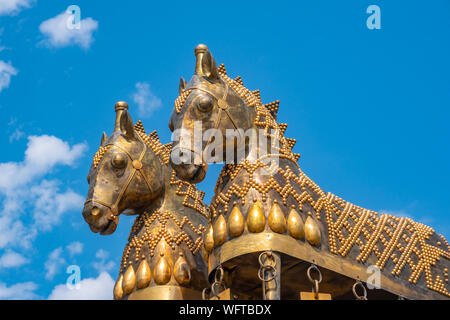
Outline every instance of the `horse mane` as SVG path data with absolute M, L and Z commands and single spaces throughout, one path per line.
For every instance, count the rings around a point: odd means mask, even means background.
M 147 135 L 141 120 L 139 120 L 135 125 L 135 130 L 142 139 L 152 150 L 155 154 L 159 156 L 163 164 L 168 165 L 169 163 L 171 150 L 172 148 L 172 143 L 170 143 L 163 145 L 160 141 L 158 134 L 156 130 L 152 131 L 151 133 Z
M 195 185 L 182 180 L 176 177 L 175 171 L 171 167 L 171 175 L 169 183 L 177 188 L 176 193 L 180 196 L 184 196 L 183 205 L 190 208 L 194 209 L 202 215 L 207 218 L 209 217 L 207 206 L 203 202 L 205 192 L 198 190 Z M 158 134 L 155 130 L 148 134 L 147 135 L 140 119 L 135 125 L 135 130 L 142 139 L 152 150 L 159 158 L 163 165 L 169 166 L 170 156 L 172 147 L 172 143 L 170 143 L 163 145 L 160 141 Z
M 269 137 L 279 140 L 281 144 L 281 148 L 279 148 L 280 154 L 296 163 L 300 157 L 300 154 L 294 153 L 292 150 L 297 140 L 295 139 L 283 137 L 288 125 L 285 123 L 278 123 L 276 122 L 279 106 L 279 99 L 266 104 L 262 104 L 260 90 L 254 90 L 252 91 L 245 87 L 242 78 L 238 76 L 232 80 L 227 74 L 224 64 L 221 64 L 218 69 L 220 77 L 247 103 L 248 107 L 255 107 L 257 115 L 254 121 L 254 124 L 259 127 L 264 129 L 268 137 Z M 275 130 L 275 134 L 271 134 L 269 130 Z

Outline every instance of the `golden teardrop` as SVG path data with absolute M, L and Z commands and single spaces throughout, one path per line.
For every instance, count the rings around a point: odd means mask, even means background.
M 191 273 L 190 268 L 186 261 L 182 255 L 180 255 L 180 256 L 177 260 L 174 267 L 174 276 L 177 282 L 181 285 L 188 285 L 191 279 Z
M 141 289 L 147 287 L 149 284 L 151 280 L 151 272 L 150 268 L 146 259 L 143 259 L 141 262 L 137 271 L 137 288 Z
M 286 220 L 282 211 L 276 200 L 275 200 L 269 213 L 268 219 L 268 223 L 271 229 L 275 232 L 280 233 L 284 233 L 286 230 Z
M 305 233 L 306 239 L 311 245 L 316 246 L 320 244 L 321 242 L 321 233 L 316 221 L 310 216 L 309 215 L 305 223 Z
M 230 215 L 228 219 L 228 222 L 229 232 L 231 236 L 236 237 L 240 236 L 243 233 L 244 229 L 244 219 L 240 210 L 237 204 L 235 204 Z
M 116 282 L 113 292 L 115 301 L 116 300 L 121 300 L 123 296 L 122 282 L 123 280 L 123 274 L 120 274 L 120 275 L 117 281 Z
M 136 282 L 136 277 L 134 269 L 132 265 L 130 264 L 124 275 L 123 280 L 122 287 L 124 294 L 128 295 L 129 294 L 132 292 L 135 286 Z
M 263 231 L 265 226 L 265 218 L 262 206 L 259 201 L 255 201 L 251 207 L 250 208 L 247 217 L 247 223 L 248 229 L 250 232 L 257 233 Z
M 166 258 L 162 255 L 156 264 L 154 271 L 154 279 L 155 283 L 159 285 L 163 285 L 169 282 L 171 277 L 171 268 L 169 263 Z
M 221 213 L 214 224 L 213 238 L 214 236 L 214 243 L 217 247 L 218 246 L 222 245 L 225 241 L 227 236 L 227 226 L 226 221 L 223 215 Z
M 292 208 L 288 216 L 288 220 L 287 225 L 288 223 L 288 229 L 289 233 L 293 238 L 298 239 L 302 239 L 305 235 L 304 225 L 303 221 L 301 217 L 295 209 L 296 208 Z
M 214 246 L 214 233 L 212 225 L 211 224 L 208 228 L 207 232 L 205 233 L 204 240 L 204 245 L 207 252 L 209 253 L 213 250 Z

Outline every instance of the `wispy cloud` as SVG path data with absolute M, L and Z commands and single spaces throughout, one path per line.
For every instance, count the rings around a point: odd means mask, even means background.
M 90 17 L 80 20 L 80 28 L 68 28 L 68 22 L 73 24 L 74 15 L 65 11 L 58 15 L 45 21 L 40 24 L 39 29 L 41 34 L 46 38 L 40 43 L 48 47 L 59 48 L 70 46 L 78 46 L 86 50 L 89 49 L 94 40 L 93 34 L 98 28 L 98 22 Z
M 74 255 L 81 254 L 83 251 L 83 243 L 79 242 L 80 241 L 75 241 L 66 246 L 66 248 L 69 252 L 69 253 L 72 258 Z
M 54 136 L 41 135 L 43 136 L 30 136 L 25 154 L 25 159 L 21 162 L 12 162 L 0 163 L 0 249 L 10 245 L 26 247 L 30 245 L 30 241 L 34 239 L 39 231 L 48 231 L 59 222 L 63 214 L 74 209 L 81 208 L 83 201 L 83 197 L 69 189 L 60 192 L 58 179 L 42 179 L 56 167 L 60 165 L 72 166 L 84 153 L 87 147 L 85 144 L 77 144 L 73 146 Z M 27 219 L 22 219 L 24 215 Z
M 6 62 L 2 60 L 0 60 L 0 92 L 4 89 L 9 87 L 11 80 L 11 76 L 14 76 L 18 74 L 18 71 L 14 68 L 10 62 Z
M 63 251 L 62 247 L 58 247 L 51 252 L 46 262 L 45 263 L 45 271 L 46 269 L 45 279 L 50 280 L 52 280 L 54 277 L 62 268 L 66 263 L 65 259 L 62 256 Z
M 54 288 L 49 296 L 48 300 L 111 300 L 113 293 L 114 281 L 111 277 L 107 272 L 101 272 L 97 278 L 89 278 L 81 280 L 79 284 L 79 288 L 69 288 L 67 285 L 63 284 L 58 285 Z
M 0 16 L 5 15 L 14 15 L 21 11 L 23 9 L 29 8 L 35 1 L 36 0 L 1 0 L 0 3 Z
M 99 273 L 111 271 L 114 267 L 115 265 L 113 261 L 107 261 L 108 256 L 109 258 L 109 254 L 106 250 L 101 249 L 96 252 L 96 258 L 100 260 L 93 262 L 93 266 Z
M 0 268 L 7 268 L 18 267 L 23 265 L 29 263 L 29 260 L 22 256 L 22 255 L 11 250 L 7 250 L 0 258 Z
M 154 111 L 158 109 L 162 106 L 162 100 L 155 95 L 150 88 L 150 85 L 146 82 L 139 82 L 135 84 L 136 90 L 132 96 L 134 103 L 136 103 L 138 107 L 138 112 L 139 116 L 145 118 L 150 116 Z
M 34 293 L 38 287 L 36 283 L 32 282 L 17 283 L 8 287 L 5 283 L 0 282 L 0 299 L 4 300 L 25 299 L 23 300 L 36 298 L 38 296 Z

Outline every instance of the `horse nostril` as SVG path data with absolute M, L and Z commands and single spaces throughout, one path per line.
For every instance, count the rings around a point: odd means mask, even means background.
M 100 213 L 100 209 L 98 207 L 94 207 L 91 211 L 91 215 L 94 217 L 98 216 Z

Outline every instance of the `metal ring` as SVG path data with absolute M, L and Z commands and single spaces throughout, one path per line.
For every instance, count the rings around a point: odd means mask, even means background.
M 266 266 L 267 265 L 262 262 L 262 257 L 265 255 L 267 255 L 268 260 L 270 256 L 270 259 L 275 262 L 274 258 L 273 257 L 271 249 L 270 251 L 266 251 L 261 253 L 259 256 L 258 260 L 260 265 L 262 266 Z
M 204 300 L 208 300 L 206 297 L 206 293 L 209 288 L 204 288 L 202 292 L 202 299 Z
M 258 271 L 258 276 L 260 280 L 264 282 L 268 282 L 274 279 L 275 279 L 276 275 L 276 271 L 275 267 L 268 265 L 264 266 L 261 266 L 259 270 Z M 269 271 L 269 270 L 271 271 L 271 275 L 270 277 L 266 279 L 264 278 L 264 274 L 261 274 L 262 271 Z
M 216 291 L 216 286 L 219 286 L 219 290 L 220 289 L 220 285 L 221 287 L 222 285 L 223 289 L 222 291 L 226 290 L 226 288 L 225 284 L 217 282 L 214 282 L 211 286 L 211 291 L 214 297 L 218 297 L 219 292 Z
M 315 264 L 311 264 L 307 271 L 307 275 L 310 282 L 314 284 L 316 280 L 311 277 L 311 271 L 313 270 L 317 271 L 317 272 L 319 275 L 318 283 L 321 283 L 322 279 L 322 275 L 320 271 L 316 265 Z
M 352 291 L 354 295 L 357 300 L 367 300 L 367 291 L 362 282 L 360 281 L 359 281 L 355 283 L 352 288 Z M 361 296 L 357 294 L 356 289 L 356 287 L 359 285 L 363 290 L 363 295 Z
M 318 295 L 319 291 L 319 282 L 318 280 L 314 280 L 314 283 L 312 291 L 315 295 L 316 296 Z
M 216 270 L 214 278 L 215 280 L 215 282 L 220 283 L 224 282 L 223 281 L 224 273 L 224 271 L 221 265 L 220 264 Z M 218 279 L 218 275 L 219 273 L 220 277 Z

